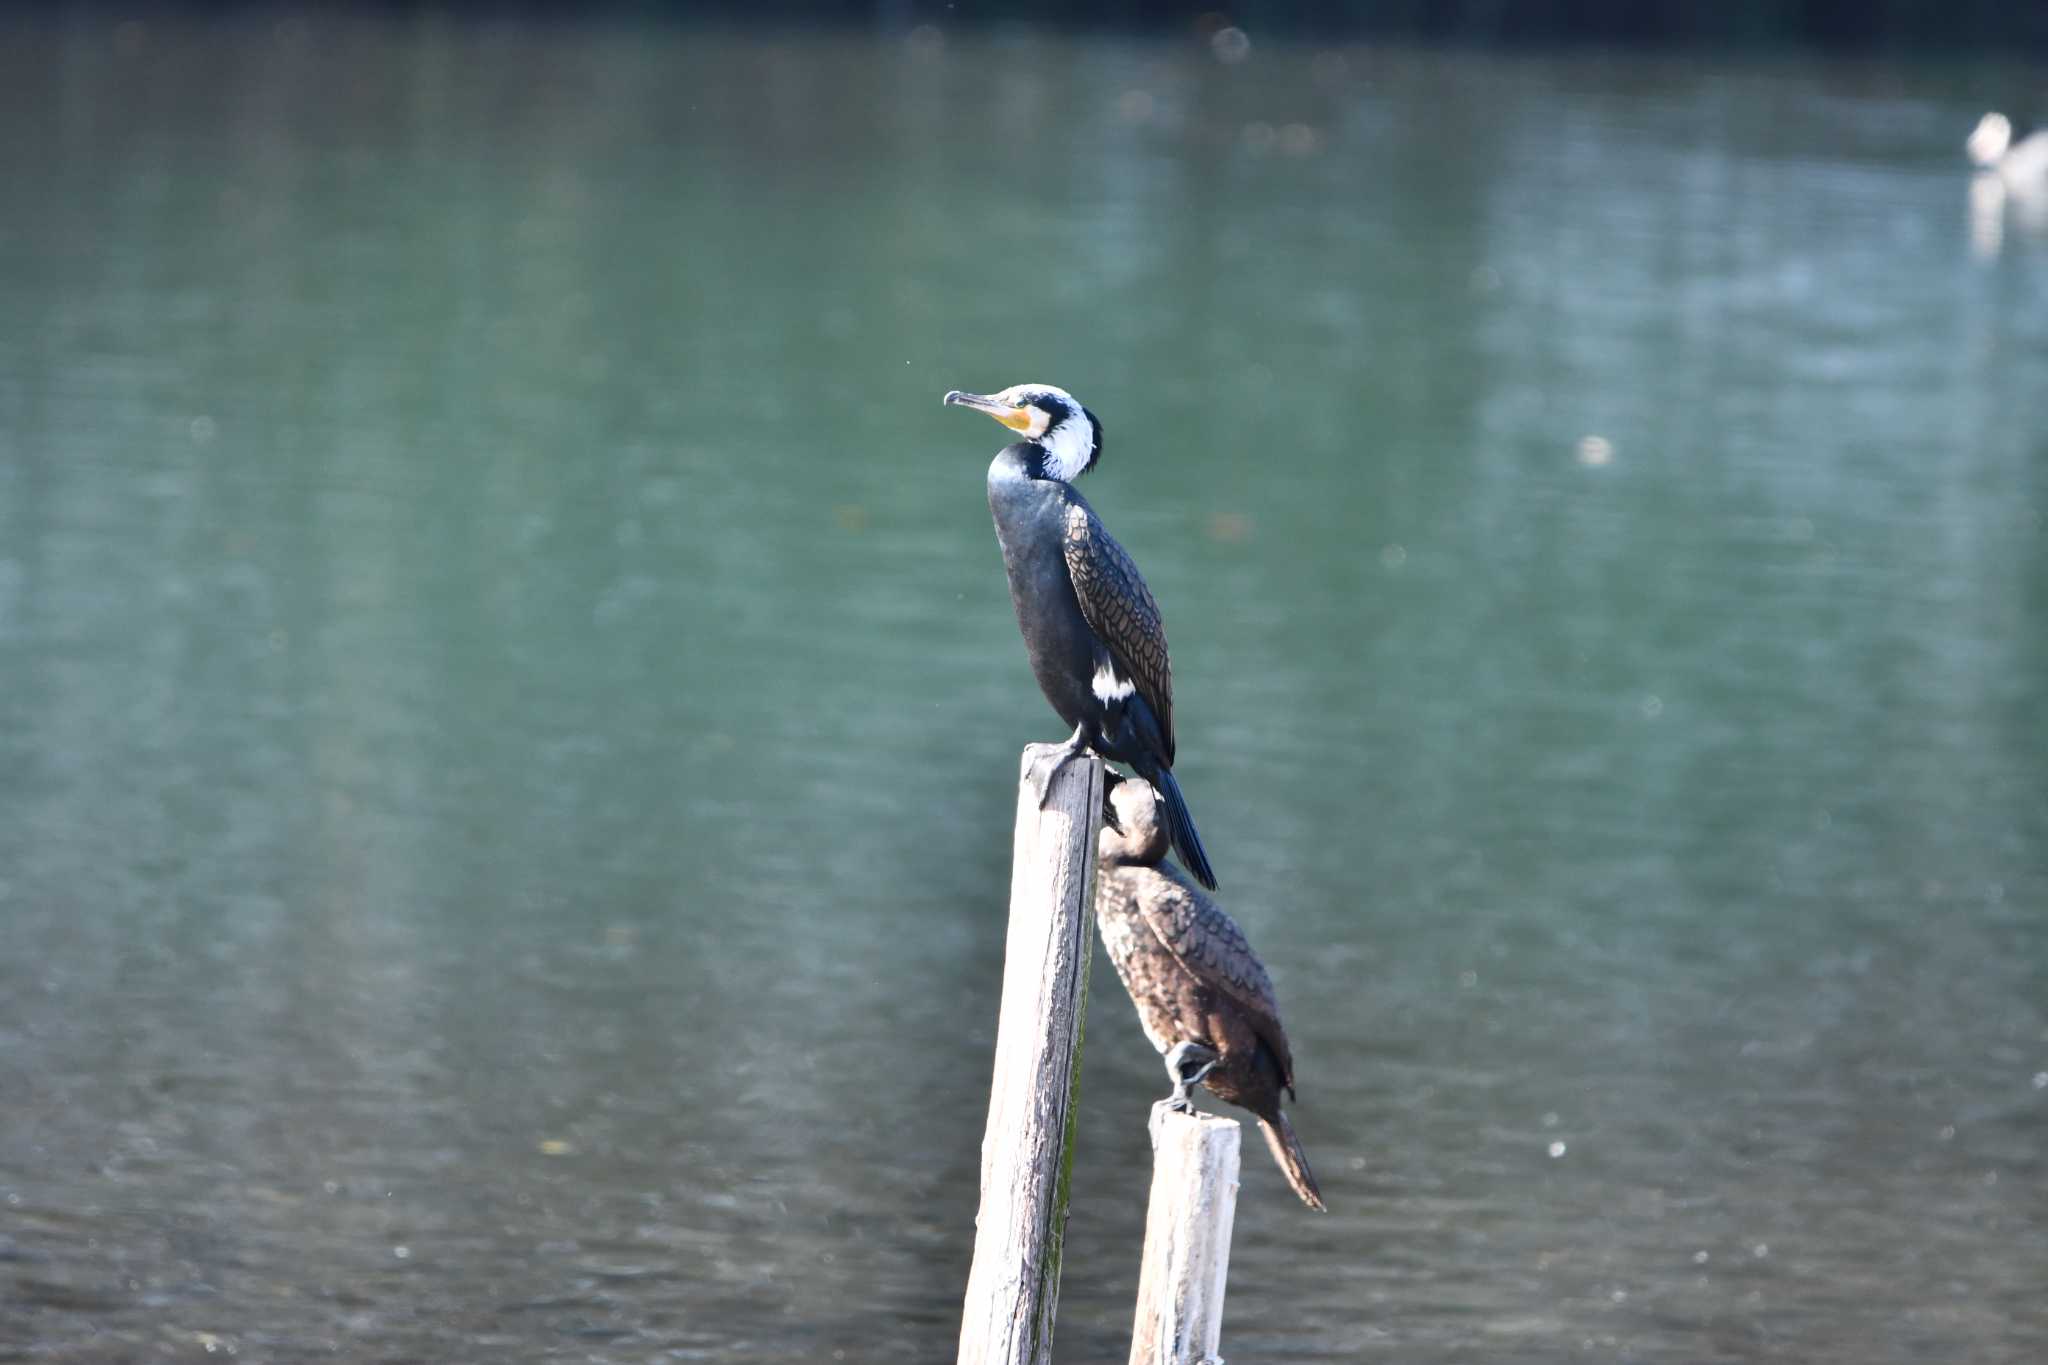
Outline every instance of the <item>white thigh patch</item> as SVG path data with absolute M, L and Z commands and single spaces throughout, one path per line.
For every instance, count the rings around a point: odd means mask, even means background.
M 1109 704 L 1128 698 L 1134 691 L 1134 684 L 1118 675 L 1112 662 L 1106 657 L 1098 662 L 1091 681 L 1093 693 L 1102 703 Z

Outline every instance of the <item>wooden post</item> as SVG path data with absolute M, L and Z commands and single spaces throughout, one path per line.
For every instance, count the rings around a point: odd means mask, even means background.
M 1074 1114 L 1091 947 L 1096 854 L 1103 799 L 1103 763 L 1090 754 L 1072 760 L 1053 778 L 1043 810 L 1032 777 L 1051 762 L 1057 747 L 1033 744 L 1024 750 L 1016 816 L 1010 910 L 991 1099 L 982 1152 L 981 1197 L 974 1255 L 966 1292 L 958 1359 L 961 1365 L 1049 1365 L 1069 1195 Z
M 1129 1365 L 1221 1365 L 1220 1331 L 1240 1166 L 1240 1124 L 1212 1114 L 1174 1112 L 1162 1102 L 1154 1107 L 1151 1123 L 1154 1165 Z

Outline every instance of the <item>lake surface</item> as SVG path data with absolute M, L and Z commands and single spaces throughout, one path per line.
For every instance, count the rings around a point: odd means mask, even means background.
M 1248 1143 L 1224 1343 L 1242 1361 L 2035 1362 L 2048 1357 L 2048 244 L 2022 206 L 1976 196 L 1959 144 L 1985 107 L 2041 113 L 2042 70 L 1270 46 L 1227 65 L 1203 42 L 918 31 L 904 38 L 324 17 L 185 25 L 7 17 L 0 80 L 0 1359 L 426 1362 L 949 1360 L 972 1235 L 1019 747 L 1062 733 L 1024 667 L 982 492 L 1000 430 L 937 399 L 1032 378 L 1069 386 L 1104 418 L 1105 458 L 1085 490 L 1149 575 L 1175 642 L 1182 780 L 1233 910 L 1271 965 L 1297 1046 L 1300 1132 L 1334 1212 L 1308 1215 Z M 1121 1360 L 1134 1290 L 1158 1063 L 1097 961 L 1058 1356 Z

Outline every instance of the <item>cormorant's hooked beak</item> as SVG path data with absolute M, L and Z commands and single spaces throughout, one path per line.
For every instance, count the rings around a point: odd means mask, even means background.
M 1012 406 L 995 398 L 954 390 L 947 393 L 943 400 L 943 405 L 960 405 L 984 412 L 1006 426 L 1019 431 L 1028 431 L 1032 424 L 1032 418 L 1028 409 Z

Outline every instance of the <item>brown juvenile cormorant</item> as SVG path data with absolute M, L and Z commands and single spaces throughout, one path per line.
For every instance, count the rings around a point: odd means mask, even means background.
M 1039 777 L 1041 802 L 1058 767 L 1087 749 L 1129 766 L 1164 796 L 1171 842 L 1197 881 L 1214 889 L 1215 877 L 1171 770 L 1175 757 L 1170 663 L 1159 609 L 1130 557 L 1109 534 L 1071 482 L 1094 466 L 1101 453 L 1102 424 L 1066 391 L 1042 384 L 1022 384 L 988 396 L 949 391 L 943 402 L 976 408 L 1024 437 L 999 451 L 988 471 L 988 499 L 1002 551 L 1015 611 L 1036 679 L 1054 709 L 1075 730 L 1050 770 Z
M 1101 832 L 1095 909 L 1101 936 L 1149 1039 L 1164 1056 L 1174 1088 L 1168 1103 L 1187 1110 L 1189 1086 L 1199 1081 L 1220 1099 L 1256 1114 L 1270 1150 L 1295 1193 L 1312 1209 L 1325 1209 L 1315 1179 L 1281 1103 L 1282 1091 L 1293 1098 L 1293 1063 L 1270 978 L 1234 920 L 1169 862 L 1156 793 L 1142 781 L 1121 780 L 1107 798 L 1117 819 Z

